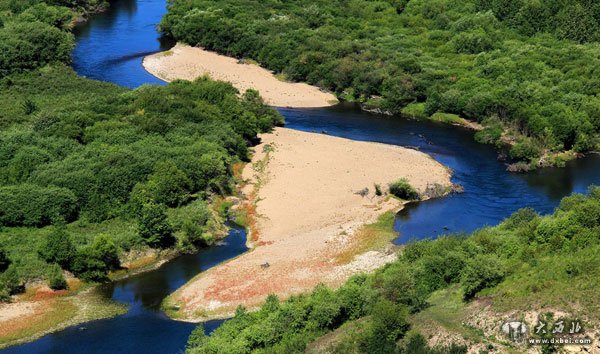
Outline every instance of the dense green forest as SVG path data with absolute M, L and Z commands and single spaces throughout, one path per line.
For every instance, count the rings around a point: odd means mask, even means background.
M 483 228 L 470 235 L 451 235 L 409 244 L 399 255 L 398 260 L 368 275 L 355 275 L 336 291 L 319 286 L 311 294 L 295 296 L 281 303 L 275 296 L 270 296 L 258 312 L 248 312 L 239 307 L 234 318 L 227 321 L 208 337 L 201 329 L 193 332 L 188 344 L 188 353 L 252 353 L 301 353 L 314 340 L 337 329 L 340 338 L 327 348 L 329 353 L 466 353 L 466 348 L 455 345 L 449 348 L 426 348 L 424 338 L 411 328 L 423 322 L 425 317 L 420 314 L 437 310 L 433 299 L 456 294 L 456 302 L 450 302 L 451 308 L 461 308 L 478 302 L 491 303 L 495 312 L 558 308 L 574 316 L 584 315 L 592 324 L 600 320 L 600 298 L 596 295 L 600 277 L 600 196 L 600 188 L 592 187 L 587 196 L 577 194 L 564 198 L 553 215 L 540 216 L 530 209 L 521 209 L 496 227 Z M 468 330 L 463 322 L 453 323 L 451 316 L 443 314 L 444 323 L 453 331 L 463 328 Z M 475 330 L 479 341 L 494 348 L 494 338 L 487 338 Z M 553 352 L 547 346 L 544 352 Z
M 260 133 L 282 122 L 282 117 L 273 109 L 266 106 L 256 91 L 249 90 L 240 97 L 232 85 L 201 78 L 193 82 L 175 82 L 165 86 L 144 86 L 134 91 L 79 77 L 67 66 L 74 41 L 69 31 L 72 19 L 91 4 L 68 4 L 71 9 L 55 3 L 1 2 L 0 48 L 0 298 L 22 291 L 25 283 L 30 280 L 47 279 L 54 288 L 65 288 L 60 267 L 88 281 L 105 280 L 108 272 L 120 268 L 120 256 L 126 251 L 151 247 L 191 251 L 198 246 L 211 243 L 221 228 L 222 218 L 208 204 L 217 197 L 231 193 L 233 184 L 232 164 L 248 159 L 248 147 Z
M 169 11 L 161 23 L 161 30 L 178 40 L 237 57 L 249 57 L 294 81 L 305 81 L 333 91 L 342 98 L 360 101 L 370 108 L 417 117 L 430 117 L 456 123 L 460 117 L 482 123 L 486 129 L 476 135 L 479 141 L 499 145 L 510 144 L 510 157 L 522 163 L 521 168 L 560 164 L 577 154 L 598 149 L 600 126 L 600 4 L 593 0 L 564 1 L 560 0 L 335 0 L 262 1 L 240 0 L 179 0 L 170 2 Z

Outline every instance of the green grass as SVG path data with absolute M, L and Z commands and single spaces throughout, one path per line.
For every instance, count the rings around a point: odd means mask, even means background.
M 393 229 L 395 217 L 395 211 L 389 211 L 379 216 L 376 222 L 362 226 L 356 233 L 353 238 L 355 239 L 356 244 L 351 247 L 337 257 L 336 261 L 341 264 L 350 262 L 355 256 L 374 249 L 378 249 L 390 244 L 391 241 L 398 236 L 398 233 Z
M 47 273 L 49 265 L 38 257 L 38 252 L 45 237 L 54 229 L 53 225 L 42 228 L 12 227 L 0 229 L 0 242 L 7 251 L 11 260 L 16 264 L 19 275 L 26 280 L 43 279 Z M 99 223 L 88 223 L 84 221 L 77 221 L 67 225 L 66 227 L 75 244 L 79 246 L 84 246 L 92 243 L 95 237 L 99 235 L 109 235 L 124 252 L 137 247 L 143 247 L 142 243 L 137 234 L 137 224 L 117 218 Z
M 417 119 L 425 119 L 427 118 L 427 114 L 425 112 L 425 103 L 416 103 L 416 102 L 408 105 L 401 110 L 401 114 L 410 118 Z
M 411 322 L 416 329 L 424 331 L 428 327 L 434 327 L 441 326 L 447 331 L 460 334 L 464 338 L 476 342 L 480 342 L 485 339 L 481 332 L 463 324 L 467 314 L 467 306 L 462 297 L 462 291 L 459 286 L 454 286 L 445 289 L 439 290 L 431 294 L 428 300 L 429 307 L 422 311 L 412 316 Z
M 45 300 L 41 303 L 38 311 L 31 315 L 27 315 L 10 322 L 10 328 L 3 328 L 0 332 L 0 348 L 33 340 L 40 337 L 45 334 L 78 324 L 94 320 L 113 317 L 127 312 L 127 307 L 121 304 L 112 301 L 95 292 L 94 289 L 84 289 L 80 292 L 75 292 L 73 296 L 61 297 L 53 298 Z
M 527 264 L 523 264 L 518 268 L 513 270 L 513 274 L 495 288 L 484 291 L 482 295 L 492 297 L 494 307 L 500 311 L 508 311 L 515 310 L 526 311 L 533 307 L 553 309 L 579 314 L 596 321 L 600 320 L 600 297 L 596 295 L 600 285 L 600 246 L 596 245 L 570 254 L 560 253 L 545 256 L 539 259 L 536 266 L 532 267 Z
M 442 113 L 438 112 L 439 113 L 434 113 L 429 119 L 436 122 L 437 122 L 460 125 L 466 125 L 467 121 L 463 118 L 462 118 L 455 114 Z

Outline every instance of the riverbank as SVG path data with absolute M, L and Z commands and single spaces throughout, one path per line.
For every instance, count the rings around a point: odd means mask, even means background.
M 0 349 L 32 341 L 48 334 L 62 330 L 69 327 L 86 323 L 90 321 L 109 318 L 127 313 L 128 305 L 117 302 L 102 294 L 101 289 L 102 284 L 84 282 L 68 274 L 67 278 L 68 290 L 51 290 L 44 281 L 34 281 L 27 284 L 23 293 L 12 296 L 10 303 L 0 303 Z M 178 249 L 171 249 L 159 250 L 146 247 L 123 253 L 120 257 L 121 269 L 107 274 L 110 282 L 121 281 L 145 273 L 155 271 L 166 263 L 185 254 L 184 250 Z M 216 243 L 227 235 L 226 228 L 219 219 L 216 234 Z M 214 215 L 220 201 L 212 204 L 211 209 Z
M 424 153 L 396 146 L 356 141 L 319 134 L 302 132 L 279 127 L 272 133 L 262 135 L 251 162 L 243 170 L 245 202 L 238 206 L 251 230 L 249 242 L 255 249 L 201 274 L 166 299 L 162 307 L 173 317 L 184 320 L 197 321 L 230 316 L 239 304 L 254 309 L 272 292 L 282 298 L 310 290 L 319 283 L 337 287 L 352 274 L 371 271 L 396 258 L 395 253 L 385 247 L 374 250 L 370 249 L 376 245 L 386 245 L 396 234 L 390 230 L 393 223 L 393 213 L 401 208 L 405 202 L 388 195 L 376 196 L 375 183 L 387 191 L 387 184 L 403 176 L 421 193 L 437 184 L 447 191 L 451 188 L 450 171 Z M 386 242 L 376 242 L 382 234 L 386 235 Z M 379 221 L 368 228 L 363 225 Z
M 179 79 L 192 80 L 204 75 L 208 75 L 213 79 L 229 82 L 242 93 L 249 89 L 257 89 L 268 105 L 279 107 L 305 108 L 324 107 L 337 103 L 337 99 L 333 94 L 322 91 L 318 88 L 304 83 L 294 83 L 281 80 L 270 71 L 250 62 L 246 62 L 212 52 L 182 44 L 178 44 L 170 50 L 150 55 L 144 58 L 143 63 L 144 68 L 153 75 L 167 82 Z
M 54 291 L 44 285 L 30 288 L 26 293 L 18 296 L 14 302 L 0 305 L 0 349 L 6 347 L 31 341 L 53 332 L 72 326 L 95 320 L 113 317 L 127 312 L 127 307 L 105 298 L 97 292 L 97 287 L 86 285 L 75 279 L 69 279 L 69 290 Z

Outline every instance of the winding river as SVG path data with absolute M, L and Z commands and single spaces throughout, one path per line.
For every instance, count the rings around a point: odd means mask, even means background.
M 319 109 L 280 109 L 285 118 L 287 127 L 305 131 L 316 131 L 347 138 L 413 147 L 430 154 L 437 160 L 454 170 L 453 182 L 463 185 L 465 192 L 444 198 L 411 205 L 397 215 L 395 225 L 399 235 L 394 243 L 404 243 L 410 239 L 436 236 L 448 232 L 469 232 L 484 226 L 496 224 L 519 208 L 531 207 L 541 213 L 551 213 L 562 197 L 574 192 L 584 192 L 590 184 L 600 184 L 600 156 L 593 156 L 568 163 L 564 169 L 546 169 L 523 175 L 506 173 L 504 164 L 496 159 L 497 153 L 492 147 L 479 144 L 473 140 L 473 133 L 465 129 L 428 122 L 416 121 L 367 113 L 350 104 L 342 104 L 334 107 Z M 102 286 L 98 290 L 104 295 L 129 306 L 127 314 L 110 319 L 94 321 L 45 336 L 33 342 L 0 351 L 0 353 L 159 353 L 163 354 L 184 352 L 186 340 L 194 325 L 170 320 L 158 309 L 162 299 L 200 272 L 246 251 L 244 230 L 232 225 L 230 233 L 220 245 L 203 250 L 197 254 L 179 257 L 156 270 Z M 73 55 L 74 68 L 80 75 L 133 88 L 146 84 L 163 84 L 160 80 L 147 73 L 140 64 L 144 56 L 170 47 L 174 43 L 160 38 L 155 27 L 165 12 L 165 0 L 116 0 L 108 11 L 94 16 L 76 28 L 77 45 Z M 205 324 L 205 328 L 209 333 L 223 321 L 212 321 Z

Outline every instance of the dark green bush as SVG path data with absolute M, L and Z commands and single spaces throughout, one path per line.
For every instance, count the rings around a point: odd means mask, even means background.
M 10 265 L 11 263 L 11 261 L 5 249 L 4 250 L 0 244 L 0 273 L 4 272 Z
M 0 292 L 10 295 L 14 295 L 25 291 L 25 285 L 23 279 L 19 276 L 17 268 L 13 263 L 2 273 L 0 273 Z
M 94 240 L 94 243 L 79 250 L 73 262 L 72 269 L 73 273 L 78 277 L 87 281 L 106 281 L 108 272 L 116 270 L 120 268 L 120 263 L 118 253 L 118 249 L 113 240 L 106 236 L 101 235 Z
M 389 184 L 389 190 L 391 194 L 399 198 L 407 200 L 418 200 L 419 196 L 418 192 L 411 186 L 407 179 L 403 178 Z
M 532 139 L 523 138 L 512 146 L 510 150 L 510 155 L 513 159 L 522 160 L 530 160 L 537 157 L 541 156 L 541 150 L 535 143 Z
M 380 184 L 375 184 L 374 187 L 375 191 L 375 195 L 378 196 L 382 196 L 383 194 Z
M 76 249 L 71 240 L 70 236 L 66 231 L 64 227 L 56 227 L 44 240 L 38 252 L 41 258 L 48 263 L 54 263 L 65 269 L 69 270 L 76 255 Z
M 56 263 L 50 266 L 47 277 L 49 287 L 54 290 L 60 290 L 67 289 L 68 286 L 62 270 Z
M 0 186 L 0 217 L 0 226 L 42 226 L 61 221 L 73 221 L 77 215 L 77 198 L 69 189 L 50 186 L 46 187 L 30 184 L 23 184 L 14 186 Z
M 158 247 L 165 248 L 173 245 L 175 241 L 173 234 L 173 227 L 168 223 L 165 206 L 157 204 L 150 203 L 143 205 L 138 219 L 139 225 L 139 234 L 147 244 L 153 247 Z
M 496 255 L 477 255 L 472 259 L 467 261 L 466 266 L 463 271 L 461 282 L 464 292 L 464 298 L 467 300 L 471 299 L 479 292 L 484 289 L 492 287 L 496 285 L 502 281 L 505 275 L 504 266 Z

